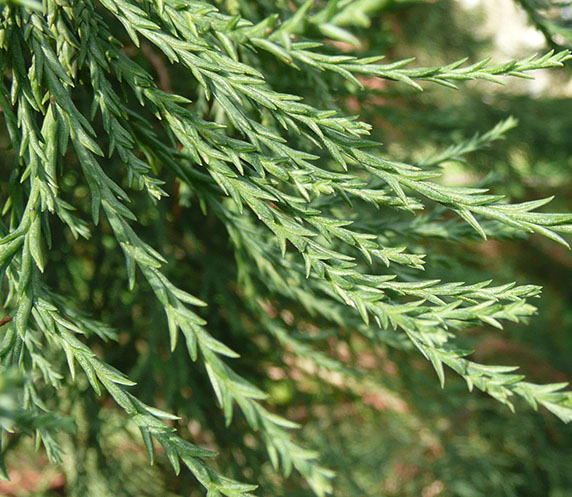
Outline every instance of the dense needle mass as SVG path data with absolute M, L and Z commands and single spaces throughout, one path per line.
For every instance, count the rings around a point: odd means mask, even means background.
M 369 138 L 371 126 L 338 108 L 337 93 L 366 91 L 368 77 L 418 91 L 430 84 L 456 89 L 471 80 L 508 84 L 537 70 L 559 67 L 572 57 L 565 49 L 499 64 L 487 59 L 470 64 L 466 59 L 435 67 L 420 67 L 411 59 L 388 63 L 380 56 L 352 55 L 348 48 L 362 43 L 350 30 L 348 18 L 367 24 L 385 2 L 342 1 L 306 2 L 293 9 L 278 1 L 270 13 L 266 2 L 237 1 L 231 6 L 179 0 L 22 0 L 0 2 L 0 103 L 3 131 L 0 261 L 4 306 L 0 358 L 9 403 L 0 425 L 7 431 L 35 433 L 53 463 L 74 455 L 73 433 L 100 417 L 105 424 L 110 398 L 141 433 L 129 436 L 132 444 L 144 443 L 150 460 L 167 458 L 177 474 L 185 465 L 211 496 L 245 497 L 257 489 L 257 477 L 239 469 L 263 464 L 265 458 L 287 477 L 293 470 L 320 496 L 335 490 L 334 474 L 296 433 L 297 423 L 278 413 L 262 375 L 269 363 L 281 370 L 288 355 L 346 379 L 348 386 L 365 382 L 363 372 L 327 351 L 325 339 L 347 340 L 349 330 L 367 343 L 419 353 L 431 363 L 444 386 L 446 366 L 478 390 L 511 407 L 519 397 L 535 409 L 541 404 L 564 422 L 572 421 L 572 394 L 560 383 L 541 384 L 528 381 L 513 366 L 481 364 L 472 358 L 463 341 L 464 330 L 524 321 L 536 311 L 529 301 L 540 294 L 539 286 L 486 280 L 469 283 L 452 280 L 445 271 L 438 279 L 425 276 L 433 238 L 455 240 L 524 237 L 535 232 L 567 247 L 566 235 L 572 232 L 572 214 L 545 212 L 551 197 L 515 203 L 485 186 L 457 187 L 442 181 L 441 163 L 459 159 L 502 138 L 517 122 L 508 117 L 490 130 L 407 164 L 389 156 L 383 145 Z M 98 469 L 116 494 L 100 433 L 86 445 L 97 448 Z M 207 447 L 229 452 L 250 443 L 227 473 Z M 221 436 L 193 440 L 192 419 Z M 280 71 L 301 85 L 276 90 L 274 71 Z M 79 474 L 69 474 L 79 493 L 82 483 Z M 53 399 L 77 399 L 89 395 L 84 405 Z M 120 491 L 133 495 L 127 479 Z M 219 421 L 214 404 L 223 410 Z

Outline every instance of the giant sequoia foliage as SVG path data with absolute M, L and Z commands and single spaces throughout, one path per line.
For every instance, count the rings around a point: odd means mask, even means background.
M 503 156 L 504 137 L 517 123 L 509 114 L 474 98 L 455 110 L 415 100 L 422 88 L 440 87 L 461 97 L 487 88 L 465 86 L 468 80 L 507 84 L 566 62 L 567 25 L 557 22 L 548 2 L 520 2 L 557 51 L 501 63 L 462 59 L 430 67 L 383 53 L 402 52 L 386 30 L 386 21 L 407 23 L 395 13 L 416 3 L 397 0 L 261 1 L 123 0 L 5 0 L 0 3 L 1 212 L 0 265 L 4 314 L 0 330 L 0 419 L 4 477 L 27 466 L 47 466 L 30 448 L 31 434 L 63 478 L 66 496 L 205 495 L 213 496 L 282 495 L 563 495 L 572 483 L 569 472 L 572 393 L 565 389 L 567 338 L 533 360 L 521 354 L 525 367 L 517 373 L 509 340 L 536 311 L 532 300 L 541 294 L 535 280 L 511 281 L 516 276 L 540 277 L 541 271 L 489 267 L 490 239 L 502 240 L 514 267 L 529 247 L 568 245 L 572 214 L 549 212 L 549 196 L 513 201 L 505 194 L 526 189 L 518 175 L 478 177 L 476 185 L 454 186 L 442 174 L 453 161 L 468 160 L 484 148 L 482 173 Z M 385 138 L 399 143 L 402 154 L 391 154 L 365 117 L 392 128 Z M 429 21 L 429 10 L 454 8 L 443 1 L 410 14 Z M 444 145 L 451 132 L 467 128 L 481 132 Z M 535 338 L 545 344 L 554 339 L 549 326 L 534 329 Z M 548 104 L 543 123 L 557 119 L 558 106 Z M 480 121 L 467 126 L 468 109 L 479 107 Z M 569 314 L 555 323 L 565 331 Z M 518 414 L 507 416 L 502 403 Z

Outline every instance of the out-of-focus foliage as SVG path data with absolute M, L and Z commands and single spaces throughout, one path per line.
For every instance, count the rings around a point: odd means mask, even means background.
M 550 45 L 554 47 L 568 47 L 572 45 L 572 3 L 568 0 L 561 1 L 555 0 L 518 0 L 518 4 L 525 10 L 529 17 L 531 22 L 541 31 Z
M 572 229 L 572 214 L 549 214 L 545 205 L 554 194 L 553 211 L 570 212 L 572 100 L 559 90 L 533 97 L 516 80 L 550 68 L 555 86 L 569 81 L 566 9 L 562 2 L 519 2 L 556 51 L 505 61 L 487 58 L 494 48 L 474 33 L 485 13 L 460 9 L 456 2 L 388 0 L 269 1 L 6 0 L 0 3 L 1 200 L 0 259 L 5 318 L 0 329 L 0 423 L 7 481 L 0 486 L 6 495 L 133 496 L 218 495 L 459 496 L 567 496 L 572 488 L 572 430 L 572 395 L 564 388 L 572 373 L 572 293 L 569 288 L 572 265 L 566 238 Z

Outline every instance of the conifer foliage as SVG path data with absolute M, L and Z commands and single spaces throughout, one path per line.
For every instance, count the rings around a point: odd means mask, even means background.
M 513 367 L 476 362 L 462 337 L 473 328 L 523 322 L 536 311 L 530 301 L 541 293 L 538 286 L 500 281 L 454 281 L 445 271 L 436 279 L 426 275 L 437 240 L 446 244 L 453 259 L 462 239 L 522 239 L 533 233 L 567 246 L 566 235 L 572 232 L 572 214 L 547 212 L 548 197 L 514 204 L 487 184 L 461 188 L 442 181 L 442 163 L 461 158 L 502 138 L 517 123 L 509 117 L 488 131 L 410 163 L 390 157 L 382 144 L 369 138 L 371 126 L 343 109 L 346 96 L 365 91 L 372 78 L 415 92 L 433 84 L 463 91 L 463 83 L 472 80 L 509 84 L 538 70 L 559 67 L 571 57 L 566 49 L 507 62 L 457 60 L 439 67 L 421 67 L 411 59 L 385 62 L 382 54 L 361 56 L 359 33 L 381 9 L 406 3 L 369 0 L 204 2 L 187 0 L 5 0 L 0 3 L 1 188 L 0 262 L 3 315 L 0 337 L 2 444 L 6 455 L 23 443 L 22 435 L 33 435 L 51 461 L 64 467 L 71 495 L 179 495 L 177 488 L 201 488 L 208 496 L 293 495 L 307 487 L 319 497 L 336 490 L 336 478 L 276 399 L 268 373 L 294 363 L 308 365 L 313 380 L 328 390 L 333 376 L 347 385 L 368 385 L 368 375 L 328 351 L 328 340 L 349 341 L 355 336 L 373 349 L 382 346 L 430 361 L 446 393 L 445 376 L 459 375 L 470 389 L 482 392 L 513 409 L 542 406 L 566 423 L 572 420 L 572 394 L 562 383 L 536 384 Z M 180 478 L 164 477 L 169 463 Z M 11 472 L 2 464 L 4 479 Z

